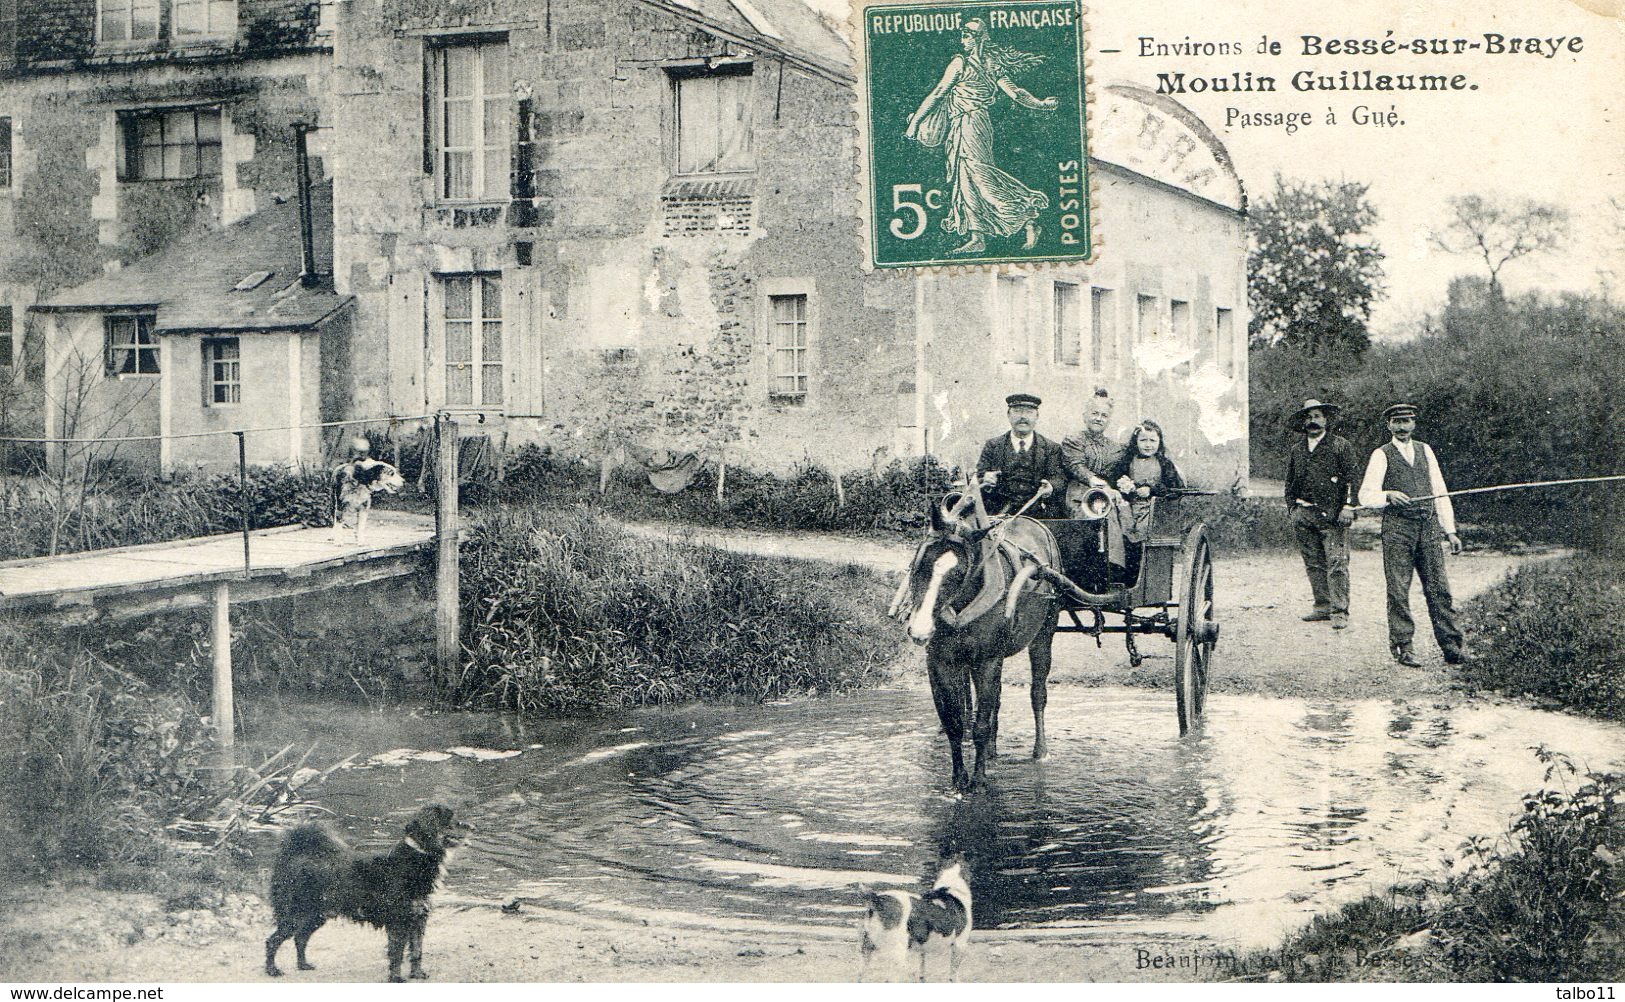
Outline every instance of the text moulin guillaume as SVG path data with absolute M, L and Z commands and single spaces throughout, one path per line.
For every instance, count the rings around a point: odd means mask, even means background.
M 1555 58 L 1561 53 L 1579 54 L 1584 50 L 1582 36 L 1535 37 L 1489 33 L 1470 37 L 1396 38 L 1390 30 L 1381 38 L 1334 39 L 1315 35 L 1299 35 L 1302 56 L 1425 56 L 1446 57 L 1471 55 Z M 1457 91 L 1478 89 L 1464 74 L 1384 72 L 1367 69 L 1343 69 L 1333 72 L 1304 69 L 1293 73 L 1287 81 L 1295 91 Z M 1207 75 L 1189 75 L 1180 71 L 1158 73 L 1158 94 L 1249 92 L 1277 92 L 1278 77 L 1246 71 Z M 1241 42 L 1191 40 L 1164 42 L 1152 36 L 1139 36 L 1138 57 L 1245 55 L 1248 51 Z M 1280 44 L 1265 42 L 1258 46 L 1263 54 L 1280 55 Z

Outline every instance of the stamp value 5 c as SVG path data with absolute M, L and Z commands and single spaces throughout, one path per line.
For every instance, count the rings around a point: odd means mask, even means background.
M 863 9 L 863 98 L 866 114 L 869 260 L 877 268 L 1013 263 L 1088 259 L 1092 250 L 1087 146 L 1083 24 L 1076 0 L 999 0 L 869 5 Z

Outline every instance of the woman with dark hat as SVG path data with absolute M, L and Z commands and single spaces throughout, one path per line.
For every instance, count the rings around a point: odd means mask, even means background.
M 1330 432 L 1330 424 L 1341 408 L 1310 398 L 1294 415 L 1292 421 L 1303 433 L 1289 455 L 1284 495 L 1313 595 L 1314 608 L 1301 618 L 1308 622 L 1330 622 L 1334 630 L 1348 627 L 1349 597 L 1349 560 L 1348 529 L 1354 519 L 1361 466 L 1354 448 L 1347 440 Z

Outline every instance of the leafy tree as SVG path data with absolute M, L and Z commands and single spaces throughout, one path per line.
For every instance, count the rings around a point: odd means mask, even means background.
M 1527 199 L 1505 202 L 1476 195 L 1468 195 L 1449 199 L 1452 219 L 1440 230 L 1430 234 L 1430 242 L 1437 248 L 1450 253 L 1476 256 L 1482 259 L 1488 272 L 1489 290 L 1492 299 L 1500 301 L 1504 298 L 1498 275 L 1508 263 L 1526 256 L 1553 251 L 1563 243 L 1569 232 L 1569 213 L 1557 205 Z
M 1248 332 L 1256 345 L 1288 345 L 1313 356 L 1361 354 L 1370 344 L 1368 322 L 1374 301 L 1382 294 L 1383 254 L 1368 233 L 1378 216 L 1366 198 L 1368 185 L 1347 181 L 1308 182 L 1284 179 L 1277 173 L 1273 193 L 1250 211 L 1249 302 L 1253 313 Z

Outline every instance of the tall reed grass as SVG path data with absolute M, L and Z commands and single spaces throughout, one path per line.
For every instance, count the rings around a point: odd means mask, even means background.
M 462 554 L 465 670 L 443 683 L 459 700 L 532 712 L 579 712 L 610 707 L 728 697 L 752 700 L 854 688 L 877 679 L 897 652 L 897 634 L 883 616 L 888 588 L 867 570 L 747 556 L 708 547 L 648 540 L 591 514 L 533 507 L 492 510 L 480 517 Z
M 56 643 L 53 638 L 15 625 L 0 625 L 0 733 L 7 737 L 0 745 L 0 867 L 14 876 L 46 876 L 65 869 L 92 869 L 112 863 L 150 861 L 162 852 L 156 835 L 170 808 L 197 791 L 202 780 L 198 770 L 209 748 L 207 723 L 185 696 L 156 689 L 86 652 Z

